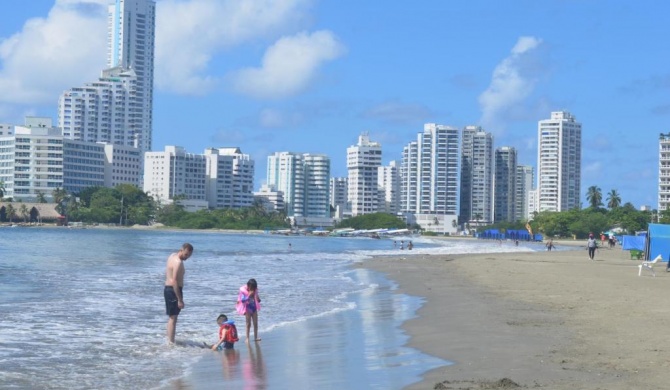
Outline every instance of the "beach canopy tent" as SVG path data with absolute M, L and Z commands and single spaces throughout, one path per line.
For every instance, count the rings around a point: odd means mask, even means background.
M 621 239 L 622 250 L 635 250 L 644 251 L 646 243 L 646 236 L 641 236 L 623 235 Z
M 670 256 L 670 225 L 662 224 L 649 224 L 645 247 L 646 251 L 646 259 L 654 258 L 661 255 L 664 262 L 667 262 Z

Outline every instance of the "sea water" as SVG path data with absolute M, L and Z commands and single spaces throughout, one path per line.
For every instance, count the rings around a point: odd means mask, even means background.
M 237 321 L 242 336 L 245 321 L 234 312 L 238 289 L 250 278 L 257 279 L 262 300 L 261 334 L 311 319 L 364 308 L 358 307 L 360 294 L 374 294 L 379 287 L 379 279 L 372 278 L 365 270 L 351 268 L 351 264 L 376 255 L 409 255 L 409 251 L 400 251 L 390 239 L 316 237 L 259 234 L 111 229 L 24 228 L 0 228 L 0 388 L 61 388 L 76 389 L 99 388 L 159 388 L 168 386 L 175 379 L 186 375 L 203 356 L 202 343 L 216 341 L 216 318 L 219 313 L 225 313 Z M 167 347 L 165 339 L 166 318 L 163 296 L 165 263 L 168 255 L 177 250 L 186 241 L 195 246 L 194 255 L 186 262 L 184 297 L 186 306 L 177 326 L 177 347 Z M 468 240 L 436 240 L 412 237 L 415 254 L 477 253 L 534 250 L 538 247 Z

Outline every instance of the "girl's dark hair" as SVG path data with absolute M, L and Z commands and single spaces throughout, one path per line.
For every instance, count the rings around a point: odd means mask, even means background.
M 223 318 L 224 321 L 227 321 L 228 319 L 226 315 L 225 314 L 221 314 L 217 317 L 217 321 L 222 318 Z
M 257 284 L 256 280 L 252 278 L 253 279 L 249 279 L 249 281 L 247 283 L 247 287 L 251 289 L 256 290 L 257 288 Z

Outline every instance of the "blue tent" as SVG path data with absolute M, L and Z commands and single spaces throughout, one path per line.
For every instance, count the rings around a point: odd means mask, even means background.
M 633 249 L 643 251 L 645 250 L 646 240 L 646 236 L 641 236 L 623 235 L 621 240 L 622 250 L 631 250 Z
M 649 224 L 648 232 L 646 242 L 646 258 L 647 260 L 655 258 L 660 254 L 664 262 L 667 262 L 670 256 L 670 225 L 660 224 Z

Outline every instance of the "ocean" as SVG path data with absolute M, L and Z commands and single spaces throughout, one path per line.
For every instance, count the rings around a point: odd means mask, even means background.
M 403 346 L 407 339 L 399 325 L 414 316 L 423 299 L 393 293 L 394 283 L 380 275 L 351 265 L 372 256 L 409 255 L 410 251 L 394 248 L 393 239 L 345 238 L 209 232 L 122 229 L 14 228 L 2 227 L 0 234 L 0 388 L 7 389 L 172 389 L 194 373 L 202 359 L 211 359 L 213 353 L 198 346 L 216 341 L 218 328 L 215 321 L 220 312 L 236 321 L 241 336 L 239 354 L 247 355 L 244 345 L 244 318 L 234 311 L 238 288 L 252 277 L 258 281 L 262 307 L 259 317 L 259 328 L 266 361 L 272 361 L 267 345 L 280 336 L 293 339 L 296 347 L 316 348 L 294 335 L 314 335 L 335 323 L 344 324 L 351 343 L 345 346 L 348 356 L 340 372 L 318 376 L 326 382 L 330 374 L 351 388 L 398 388 L 418 380 L 422 372 L 449 363 Z M 177 326 L 177 346 L 167 346 L 165 338 L 166 317 L 163 297 L 164 271 L 167 255 L 178 250 L 183 242 L 191 242 L 195 248 L 193 256 L 185 262 L 184 308 Z M 513 245 L 471 240 L 445 240 L 417 237 L 397 239 L 412 239 L 415 246 L 411 254 L 484 253 L 540 250 L 536 244 Z M 249 388 L 280 388 L 270 384 L 288 380 L 277 373 L 266 372 L 260 385 Z M 250 383 L 241 375 L 226 376 L 231 383 Z M 331 339 L 341 329 L 332 329 L 317 342 Z M 334 357 L 325 355 L 320 364 L 330 366 Z M 218 388 L 204 381 L 192 386 Z M 318 352 L 305 357 L 319 361 Z M 311 375 L 309 370 L 300 376 L 304 379 Z M 255 356 L 251 347 L 247 354 Z

